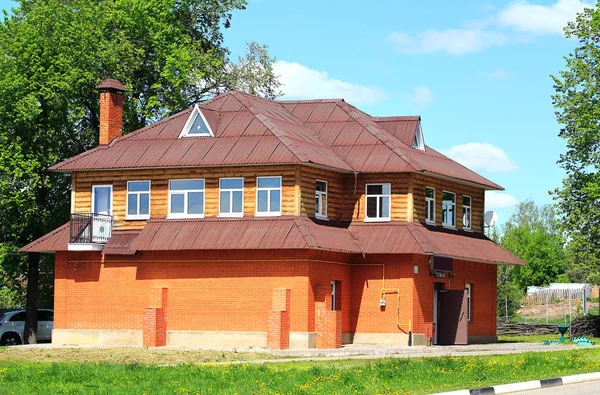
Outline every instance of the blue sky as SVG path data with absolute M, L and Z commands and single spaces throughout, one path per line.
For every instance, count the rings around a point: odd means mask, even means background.
M 561 28 L 587 4 L 578 0 L 480 1 L 461 0 L 416 2 L 412 1 L 305 1 L 250 0 L 246 10 L 234 13 L 232 25 L 225 33 L 225 44 L 235 56 L 244 52 L 246 41 L 255 41 L 269 45 L 271 54 L 277 58 L 276 69 L 285 85 L 284 91 L 287 98 L 313 98 L 340 97 L 373 115 L 421 115 L 426 144 L 447 154 L 483 175 L 505 187 L 506 191 L 487 195 L 487 209 L 498 211 L 502 223 L 508 218 L 515 203 L 529 198 L 540 204 L 553 202 L 548 192 L 560 185 L 564 173 L 555 163 L 564 149 L 564 142 L 557 136 L 559 131 L 551 101 L 553 90 L 551 76 L 564 68 L 564 57 L 575 47 L 576 41 L 564 39 Z M 10 7 L 14 2 L 0 0 L 0 8 Z

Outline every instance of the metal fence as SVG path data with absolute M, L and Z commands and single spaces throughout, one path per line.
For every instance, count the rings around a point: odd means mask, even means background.
M 71 215 L 70 228 L 70 243 L 90 243 L 105 244 L 110 238 L 112 234 L 112 216 L 100 214 L 87 214 L 73 213 Z
M 587 286 L 575 289 L 565 288 L 541 288 L 537 290 L 532 294 L 524 297 L 521 302 L 522 305 L 527 307 L 540 305 L 557 301 L 580 301 L 584 299 L 584 293 L 586 297 L 591 298 L 593 294 L 592 293 L 592 285 L 587 285 Z

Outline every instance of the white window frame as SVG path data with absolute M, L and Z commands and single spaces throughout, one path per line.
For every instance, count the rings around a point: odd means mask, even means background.
M 442 191 L 442 226 L 454 229 L 456 228 L 456 216 L 457 212 L 456 209 L 456 193 L 455 193 L 448 191 Z M 450 204 L 453 206 L 453 213 L 454 211 L 453 219 L 454 223 L 448 223 L 444 221 L 444 213 L 445 214 L 444 207 L 444 202 L 443 195 L 444 193 L 448 193 L 454 195 L 454 203 Z M 445 215 L 446 219 L 447 217 L 448 219 L 448 215 Z
M 265 176 L 261 177 L 256 177 L 256 203 L 255 216 L 281 216 L 282 203 L 283 195 L 283 187 L 282 176 Z M 280 182 L 280 188 L 270 187 L 258 187 L 258 180 L 264 178 L 279 178 Z M 279 204 L 280 210 L 278 211 L 270 211 L 271 200 L 270 197 L 271 191 L 275 190 L 279 190 L 280 194 L 280 200 Z M 268 191 L 267 208 L 267 212 L 259 212 L 258 207 L 259 191 Z
M 324 180 L 316 179 L 315 182 L 315 198 L 318 196 L 321 202 L 323 198 L 324 199 L 325 205 L 325 214 L 321 213 L 318 212 L 321 207 L 321 205 L 320 204 L 318 208 L 316 204 L 315 207 L 315 217 L 319 219 L 328 219 L 328 182 Z M 325 191 L 318 191 L 316 190 L 316 186 L 317 182 L 321 182 L 325 184 Z
M 469 232 L 472 228 L 472 200 L 471 196 L 465 195 L 463 195 L 463 212 L 464 210 L 463 217 L 463 229 L 465 230 L 469 230 Z M 464 205 L 464 198 L 469 198 L 469 205 Z M 465 226 L 465 216 L 468 216 L 469 221 L 468 219 L 469 226 Z
M 465 289 L 467 296 L 467 321 L 471 323 L 472 307 L 471 303 L 472 301 L 472 286 L 469 282 L 465 284 Z
M 125 214 L 126 212 L 125 220 L 146 220 L 150 218 L 151 206 L 151 180 L 134 180 L 132 181 L 127 181 L 127 186 L 126 195 L 127 193 L 126 201 Z M 147 192 L 143 191 L 139 191 L 129 192 L 129 184 L 132 182 L 148 182 L 149 188 Z M 149 197 L 148 198 L 148 210 L 149 210 L 148 214 L 139 214 L 140 208 L 140 194 L 148 193 Z M 131 216 L 128 211 L 129 205 L 130 194 L 133 195 L 137 195 L 137 214 Z
M 391 183 L 369 183 L 365 185 L 365 194 L 364 217 L 364 222 L 389 222 L 391 219 L 392 190 Z M 379 217 L 381 209 L 379 205 L 379 199 L 377 199 L 377 217 L 368 217 L 368 212 L 367 207 L 368 197 L 388 197 L 388 210 L 389 216 L 385 217 Z M 390 191 L 389 195 L 381 194 L 372 194 L 370 196 L 367 192 L 369 186 L 375 186 L 382 186 L 388 185 Z
M 181 133 L 180 132 L 179 138 L 185 138 L 206 137 L 214 137 L 214 134 L 209 124 L 203 114 L 197 103 L 193 109 L 184 126 Z M 207 127 L 209 134 L 189 134 L 190 131 L 195 120 L 197 115 L 199 115 Z
M 206 201 L 206 183 L 205 179 L 170 179 L 168 182 L 168 210 L 167 219 L 173 219 L 196 218 L 204 218 L 205 209 Z M 200 190 L 203 194 L 203 201 L 202 214 L 187 214 L 188 206 L 188 194 L 191 192 L 200 192 Z M 202 190 L 198 189 L 180 190 L 175 191 L 171 190 L 170 185 L 171 181 L 204 181 L 204 187 Z M 184 194 L 184 213 L 171 213 L 171 200 L 172 194 Z
M 435 188 L 430 187 L 426 187 L 425 194 L 426 209 L 425 214 L 425 222 L 428 224 L 435 224 L 436 209 L 435 204 Z M 430 202 L 431 202 L 433 207 L 432 211 L 433 219 L 431 219 L 427 218 L 427 214 L 428 208 Z M 429 189 L 433 190 L 433 198 L 431 198 L 427 197 L 427 190 Z
M 99 185 L 92 185 L 92 200 L 90 210 L 91 214 L 95 214 L 106 215 L 112 216 L 113 208 L 113 185 L 111 184 L 101 184 Z M 96 195 L 95 190 L 97 188 L 104 188 L 106 187 L 110 188 L 110 208 L 108 214 L 104 214 L 96 213 L 94 211 Z
M 244 217 L 244 177 L 224 177 L 219 179 L 219 196 L 218 201 L 219 199 L 219 217 Z M 242 192 L 242 211 L 239 213 L 233 213 L 233 192 Z M 242 188 L 227 188 L 223 189 L 221 186 L 221 180 L 242 180 Z M 221 192 L 228 192 L 230 197 L 229 212 L 224 212 L 226 213 L 221 212 Z

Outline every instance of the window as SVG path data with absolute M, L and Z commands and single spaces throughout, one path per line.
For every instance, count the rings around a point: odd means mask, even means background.
M 244 178 L 221 178 L 219 181 L 220 194 L 219 195 L 219 216 L 226 217 L 243 217 L 243 196 Z
M 38 321 L 52 321 L 54 320 L 53 315 L 53 311 L 42 310 L 38 310 L 37 315 L 37 316 Z
M 26 319 L 26 313 L 24 312 L 19 312 L 9 319 L 9 321 L 25 321 Z
M 469 230 L 471 229 L 471 197 L 467 196 L 463 196 L 463 228 Z
M 92 204 L 93 214 L 112 215 L 112 185 L 93 185 L 92 188 Z
M 456 196 L 454 193 L 443 191 L 442 196 L 442 212 L 443 214 L 442 223 L 444 226 L 455 227 L 455 220 L 456 215 L 455 211 L 456 201 Z
M 366 184 L 366 210 L 365 221 L 373 221 L 390 220 L 391 188 L 391 184 Z
M 257 177 L 257 203 L 256 216 L 274 216 L 281 215 L 281 201 L 282 179 L 281 177 Z
M 204 215 L 204 191 L 205 183 L 203 179 L 187 179 L 183 180 L 169 180 L 169 211 L 168 218 L 202 218 Z
M 472 285 L 467 283 L 465 286 L 465 290 L 467 295 L 467 321 L 471 322 L 471 310 L 472 290 Z
M 327 218 L 327 195 L 328 183 L 325 181 L 317 180 L 316 183 L 316 189 L 315 187 L 316 192 L 315 211 L 315 217 L 320 218 Z
M 331 281 L 331 310 L 336 311 L 341 311 L 342 309 L 342 288 L 341 281 Z
M 426 202 L 426 208 L 425 219 L 426 223 L 435 223 L 435 189 L 433 188 L 426 187 L 426 194 L 425 198 Z
M 148 219 L 150 216 L 150 191 L 151 181 L 127 181 L 127 210 L 126 219 Z
M 412 145 L 412 148 L 418 149 L 424 151 L 425 151 L 424 139 L 420 122 L 419 122 L 416 129 Z
M 188 119 L 179 137 L 215 137 L 209 125 L 197 104 L 193 110 Z

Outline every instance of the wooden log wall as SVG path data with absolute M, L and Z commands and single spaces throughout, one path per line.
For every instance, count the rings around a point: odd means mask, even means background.
M 442 225 L 442 191 L 452 192 L 456 194 L 456 229 L 463 229 L 463 196 L 470 196 L 471 200 L 472 226 L 471 230 L 475 232 L 483 232 L 484 198 L 484 189 L 478 188 L 441 179 L 426 176 L 419 174 L 412 174 L 413 179 L 414 221 L 425 222 L 425 191 L 427 186 L 435 189 L 435 217 L 436 225 Z
M 205 179 L 205 217 L 214 217 L 219 215 L 219 178 L 230 177 L 244 177 L 244 216 L 254 216 L 256 208 L 256 178 L 263 176 L 282 176 L 282 215 L 298 215 L 298 205 L 296 189 L 296 167 L 292 166 L 266 166 L 244 167 L 156 169 L 91 172 L 78 172 L 73 174 L 73 184 L 75 192 L 75 212 L 88 214 L 91 210 L 91 197 L 92 185 L 113 184 L 113 216 L 115 220 L 115 228 L 142 228 L 146 221 L 135 221 L 125 220 L 127 190 L 127 181 L 146 180 L 151 180 L 150 214 L 151 218 L 166 218 L 168 210 L 168 181 L 174 179 Z
M 441 225 L 442 190 L 446 190 L 457 194 L 457 228 L 462 228 L 462 195 L 469 195 L 472 199 L 472 211 L 473 231 L 483 232 L 484 190 L 418 174 L 400 173 L 363 173 L 356 176 L 307 166 L 292 165 L 270 166 L 200 168 L 153 169 L 77 172 L 73 174 L 74 203 L 72 207 L 73 212 L 86 213 L 91 212 L 91 195 L 92 185 L 113 184 L 113 214 L 117 228 L 142 228 L 146 222 L 125 220 L 127 191 L 127 181 L 151 180 L 151 218 L 166 218 L 168 210 L 168 181 L 172 179 L 198 178 L 205 180 L 205 217 L 216 217 L 219 212 L 219 178 L 230 177 L 244 177 L 244 216 L 254 216 L 256 209 L 256 178 L 263 176 L 282 176 L 282 215 L 306 215 L 314 218 L 315 210 L 315 186 L 316 180 L 328 181 L 328 218 L 332 220 L 361 221 L 365 219 L 365 189 L 367 183 L 390 183 L 392 188 L 391 207 L 391 219 L 398 221 L 424 221 L 425 209 L 425 187 L 433 187 L 436 191 L 436 223 Z

